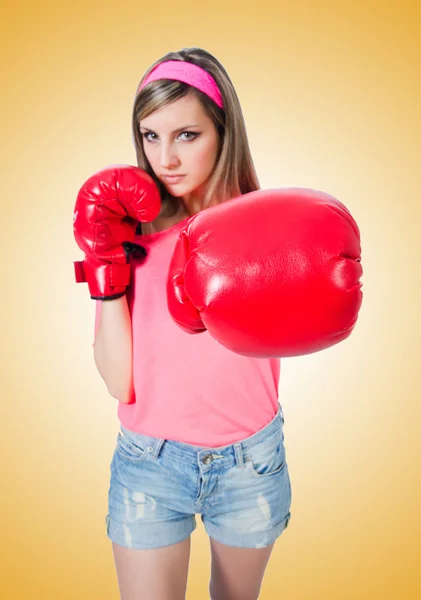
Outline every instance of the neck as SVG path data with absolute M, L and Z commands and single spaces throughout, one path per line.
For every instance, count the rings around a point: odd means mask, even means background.
M 194 195 L 196 196 L 191 195 L 185 196 L 181 199 L 181 203 L 185 213 L 189 216 L 192 216 L 200 212 L 202 204 L 203 198 L 202 194 L 200 195 Z

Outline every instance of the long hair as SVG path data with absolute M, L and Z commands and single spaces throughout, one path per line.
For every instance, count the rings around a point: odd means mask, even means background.
M 159 80 L 150 83 L 135 96 L 132 115 L 132 132 L 136 153 L 138 166 L 151 175 L 161 192 L 162 208 L 160 213 L 170 216 L 176 213 L 181 200 L 171 195 L 155 175 L 145 155 L 139 125 L 139 121 L 165 106 L 189 93 L 195 94 L 214 124 L 219 134 L 219 146 L 215 166 L 208 181 L 200 210 L 260 188 L 249 147 L 245 124 L 239 100 L 234 87 L 225 69 L 216 58 L 201 48 L 184 48 L 177 52 L 170 52 L 155 62 L 142 77 L 141 83 L 153 68 L 163 61 L 174 60 L 187 61 L 199 66 L 211 74 L 218 86 L 222 96 L 224 108 L 222 109 L 205 94 L 190 85 L 175 80 Z

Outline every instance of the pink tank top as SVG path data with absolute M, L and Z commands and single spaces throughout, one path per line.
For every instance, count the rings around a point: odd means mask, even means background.
M 143 245 L 148 253 L 146 259 L 132 259 L 132 279 L 126 293 L 133 327 L 133 370 L 135 403 L 118 403 L 118 418 L 126 429 L 147 435 L 207 447 L 217 447 L 231 444 L 255 433 L 271 421 L 279 409 L 278 390 L 280 371 L 280 359 L 257 359 L 236 354 L 222 346 L 206 332 L 198 334 L 187 334 L 173 321 L 168 311 L 166 299 L 166 280 L 172 253 L 185 219 L 164 231 L 135 237 L 135 241 Z M 98 326 L 102 301 L 96 301 L 95 333 Z

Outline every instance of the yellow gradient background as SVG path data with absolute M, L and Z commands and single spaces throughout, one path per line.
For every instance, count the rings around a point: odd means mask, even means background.
M 421 7 L 414 1 L 220 2 L 108 2 L 3 2 L 0 39 L 2 68 L 1 123 L 2 362 L 1 513 L 2 542 L 0 597 L 6 600 L 119 599 L 112 549 L 105 528 L 110 463 L 118 430 L 117 401 L 109 395 L 93 361 L 94 304 L 86 286 L 74 283 L 73 261 L 83 258 L 72 233 L 73 208 L 79 187 L 96 170 L 113 163 L 136 163 L 130 128 L 132 102 L 139 78 L 152 62 L 170 50 L 197 45 L 218 56 L 232 78 L 242 104 L 254 160 L 262 188 L 298 186 L 323 190 L 343 200 L 362 229 L 364 298 L 357 325 L 350 339 L 322 353 L 283 361 L 280 396 L 285 415 L 285 441 L 293 494 L 290 526 L 278 540 L 267 568 L 260 596 L 261 600 L 413 600 L 421 598 L 420 361 L 421 325 L 420 237 L 421 129 Z M 198 515 L 198 527 L 193 535 L 187 599 L 209 599 L 210 550 L 208 538 Z

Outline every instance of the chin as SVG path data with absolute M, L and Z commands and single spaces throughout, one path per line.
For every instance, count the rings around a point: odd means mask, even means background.
M 169 186 L 167 184 L 166 188 L 167 190 L 172 196 L 177 197 L 182 197 L 189 194 L 194 191 L 195 188 L 190 188 L 177 185 Z
M 172 189 L 168 187 L 167 186 L 167 191 L 174 197 L 180 198 L 184 196 L 184 195 L 189 192 L 186 192 L 184 190 Z

